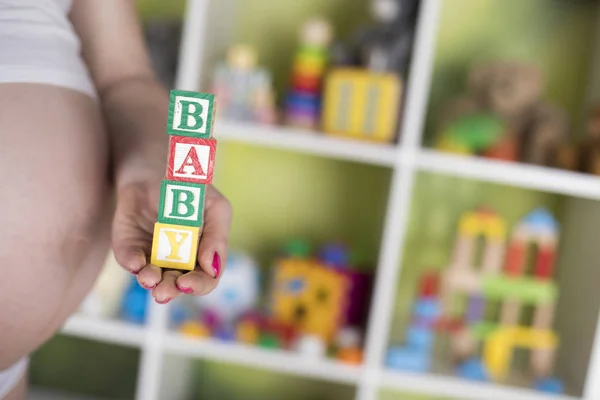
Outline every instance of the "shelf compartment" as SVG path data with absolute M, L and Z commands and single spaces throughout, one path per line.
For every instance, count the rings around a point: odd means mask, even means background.
M 594 268 L 599 255 L 593 240 L 594 232 L 600 221 L 600 205 L 595 201 L 527 190 L 521 188 L 421 172 L 417 176 L 402 267 L 400 285 L 397 290 L 396 307 L 391 334 L 390 346 L 404 346 L 421 273 L 427 270 L 441 271 L 452 262 L 459 220 L 463 213 L 474 210 L 479 206 L 486 206 L 497 212 L 507 227 L 505 252 L 500 265 L 503 269 L 510 244 L 512 230 L 525 215 L 537 208 L 546 208 L 559 223 L 559 239 L 554 281 L 559 290 L 553 327 L 560 340 L 553 374 L 563 382 L 566 394 L 570 396 L 585 396 L 590 380 L 590 354 L 597 352 L 598 345 L 596 325 L 600 303 L 600 295 L 590 282 L 600 278 Z M 510 390 L 522 391 L 523 396 L 549 396 L 531 388 L 530 376 L 525 371 L 526 354 L 518 351 L 510 379 L 501 385 L 492 382 L 479 384 L 483 387 L 505 387 Z M 430 376 L 452 377 L 452 382 L 464 382 L 452 371 L 454 367 L 448 358 L 448 350 L 442 348 L 448 339 L 438 333 L 435 350 L 431 355 L 431 365 L 422 376 L 425 381 Z M 543 297 L 552 295 L 551 287 L 536 287 L 521 294 L 525 296 Z M 533 313 L 532 307 L 524 307 L 522 324 L 529 324 Z M 501 304 L 495 304 L 487 320 L 496 320 Z M 470 385 L 474 381 L 463 381 Z M 503 282 L 488 281 L 493 284 Z

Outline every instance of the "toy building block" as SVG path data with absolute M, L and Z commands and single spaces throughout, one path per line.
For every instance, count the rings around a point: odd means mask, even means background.
M 240 322 L 237 326 L 236 339 L 241 342 L 247 344 L 253 344 L 257 342 L 260 334 L 259 326 L 256 322 L 249 320 L 245 320 Z
M 323 125 L 324 131 L 331 135 L 382 142 L 391 142 L 395 140 L 402 93 L 402 85 L 399 77 L 392 73 L 376 73 L 358 69 L 338 69 L 330 71 L 326 79 L 324 94 Z
M 431 356 L 429 352 L 425 350 L 416 348 L 393 346 L 388 351 L 386 357 L 386 366 L 393 369 L 404 370 L 418 372 L 424 372 L 430 369 L 431 363 Z
M 159 267 L 186 270 L 192 270 L 195 268 L 197 255 L 199 232 L 199 228 L 195 227 L 155 223 L 151 259 L 152 264 Z
M 457 375 L 465 379 L 476 381 L 484 382 L 489 381 L 488 373 L 482 361 L 476 358 L 472 358 L 461 363 L 456 369 Z
M 166 179 L 201 184 L 211 184 L 213 176 L 217 142 L 213 139 L 202 139 L 180 136 L 171 136 L 167 172 Z
M 180 333 L 186 336 L 197 338 L 206 338 L 211 336 L 211 333 L 207 326 L 200 322 L 192 321 L 188 321 L 184 323 L 178 328 Z
M 509 298 L 503 301 L 501 310 L 500 319 L 500 325 L 505 326 L 514 326 L 518 324 L 521 310 L 521 306 L 520 302 L 511 298 Z
M 182 182 L 163 180 L 161 187 L 161 194 L 159 206 L 158 222 L 166 224 L 200 227 L 203 225 L 204 202 L 205 194 L 205 185 Z
M 214 95 L 210 94 L 176 90 L 170 92 L 170 104 L 167 129 L 168 135 L 187 136 L 201 138 L 210 138 L 212 134 L 215 105 Z
M 421 277 L 419 285 L 419 297 L 427 297 L 425 298 L 434 297 L 432 298 L 438 297 L 439 291 L 440 278 L 438 272 L 427 272 L 429 273 L 424 273 Z

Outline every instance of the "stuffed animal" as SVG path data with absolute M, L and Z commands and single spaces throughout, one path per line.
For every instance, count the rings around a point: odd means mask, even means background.
M 466 95 L 455 99 L 445 106 L 439 118 L 438 132 L 445 132 L 452 122 L 466 115 L 489 114 L 500 118 L 504 121 L 506 128 L 505 134 L 517 143 L 517 158 L 521 161 L 540 165 L 553 166 L 557 164 L 558 151 L 568 137 L 568 120 L 564 112 L 542 100 L 544 84 L 541 71 L 534 66 L 514 61 L 494 61 L 477 65 L 472 68 L 468 76 L 468 91 Z

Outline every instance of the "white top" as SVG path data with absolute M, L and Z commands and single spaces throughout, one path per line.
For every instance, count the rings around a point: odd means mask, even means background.
M 56 85 L 76 90 L 95 97 L 95 89 L 87 69 L 80 55 L 80 43 L 67 16 L 71 6 L 71 0 L 0 0 L 0 83 L 36 83 Z

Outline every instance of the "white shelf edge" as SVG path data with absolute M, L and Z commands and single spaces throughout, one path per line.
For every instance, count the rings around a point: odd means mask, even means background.
M 331 158 L 367 164 L 377 165 L 390 167 L 394 165 L 398 153 L 396 144 L 382 144 L 350 139 L 339 138 L 325 135 L 324 133 L 281 126 L 273 126 L 239 122 L 225 121 L 215 123 L 215 139 L 272 148 L 276 148 Z
M 524 164 L 490 160 L 484 158 L 447 154 L 434 150 L 420 150 L 416 157 L 417 168 L 422 171 L 441 173 L 457 176 L 513 186 L 582 198 L 600 200 L 600 177 L 557 169 Z
M 144 341 L 145 331 L 144 327 L 121 321 L 101 318 L 89 317 L 76 314 L 68 319 L 62 328 L 60 333 L 65 335 L 98 341 L 98 342 L 109 343 L 141 348 Z
M 226 343 L 212 338 L 202 339 L 188 338 L 176 333 L 172 333 L 165 336 L 164 349 L 166 353 L 187 357 L 199 358 L 248 366 L 254 368 L 327 381 L 349 384 L 356 384 L 363 371 L 363 367 L 345 365 L 329 359 L 304 357 L 298 354 L 281 350 L 262 349 L 258 347 L 236 343 Z
M 533 390 L 509 387 L 492 383 L 468 381 L 464 379 L 424 373 L 414 373 L 388 370 L 382 374 L 382 388 L 408 393 L 421 394 L 446 398 L 454 398 L 462 400 L 580 400 L 581 398 L 572 397 L 564 395 L 556 395 L 537 392 Z

